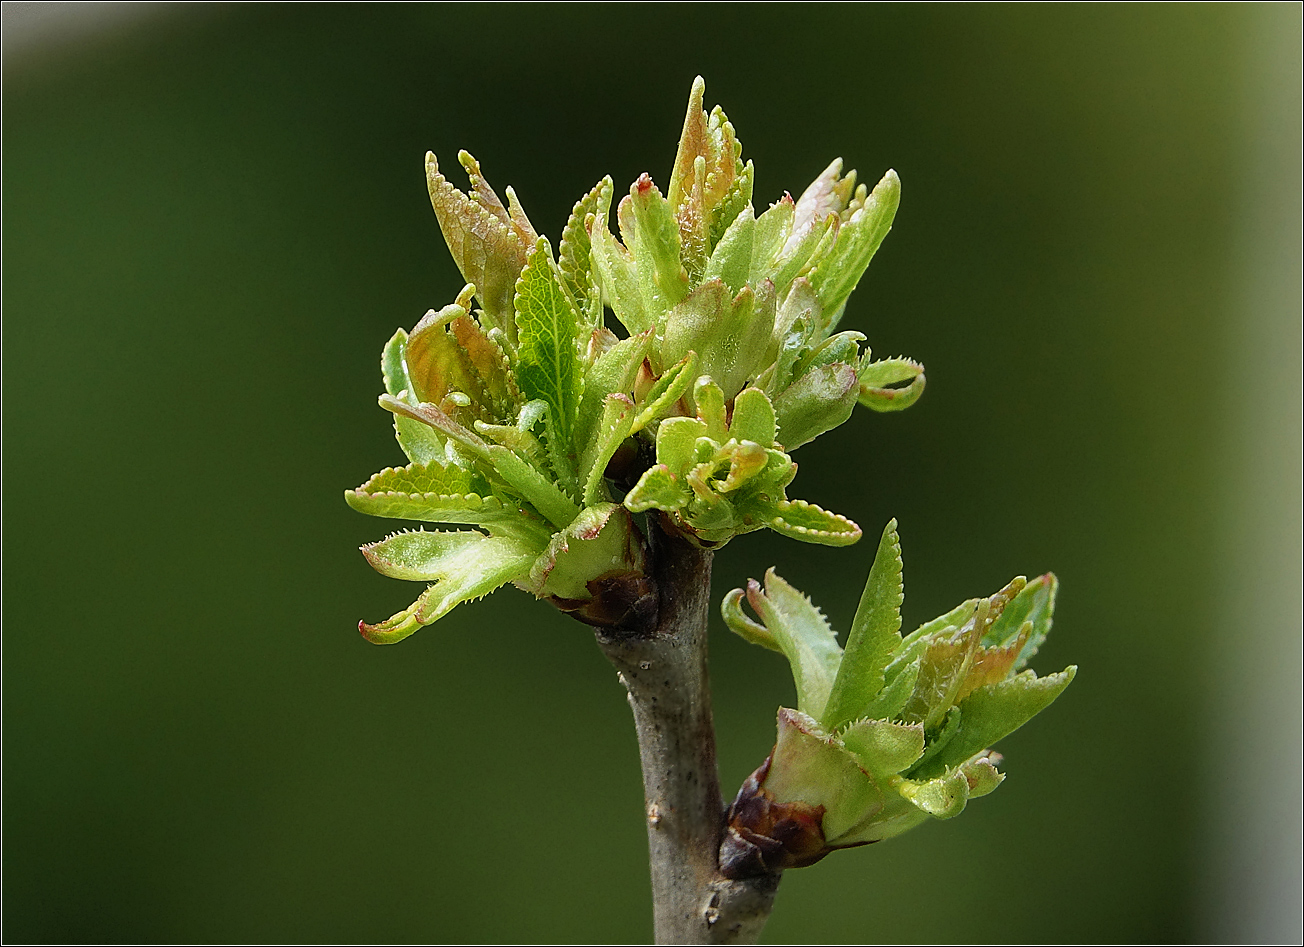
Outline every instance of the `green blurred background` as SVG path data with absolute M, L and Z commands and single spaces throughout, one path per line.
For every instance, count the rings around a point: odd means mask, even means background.
M 1036 661 L 1043 671 L 1080 664 L 1079 680 L 1043 718 L 1003 743 L 1010 780 L 958 819 L 788 874 L 766 935 L 768 942 L 1289 940 L 1299 934 L 1299 5 L 1251 6 L 164 6 L 86 23 L 7 3 L 4 87 L 4 937 L 11 941 L 641 942 L 651 930 L 636 748 L 624 695 L 584 627 L 508 588 L 390 649 L 365 645 L 354 627 L 407 605 L 418 587 L 375 576 L 355 550 L 394 526 L 348 510 L 341 491 L 401 457 L 376 398 L 380 345 L 461 288 L 425 195 L 422 154 L 472 150 L 498 188 L 513 183 L 539 230 L 556 235 L 575 200 L 601 176 L 667 178 L 692 76 L 727 110 L 756 166 L 759 205 L 800 189 L 837 154 L 869 181 L 896 167 L 905 192 L 896 225 L 847 311 L 880 355 L 909 354 L 928 365 L 927 395 L 901 416 L 864 413 L 801 453 L 797 494 L 852 516 L 871 533 L 898 516 L 906 561 L 907 626 L 1023 574 L 1055 569 L 1063 583 L 1055 633 Z M 793 701 L 784 661 L 729 636 L 716 618 L 712 661 L 723 780 L 729 793 L 769 750 L 777 705 Z M 715 597 L 773 564 L 846 628 L 872 551 L 804 546 L 766 532 L 738 540 L 716 557 Z

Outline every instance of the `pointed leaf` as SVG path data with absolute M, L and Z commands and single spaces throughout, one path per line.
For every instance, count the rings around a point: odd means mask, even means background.
M 753 580 L 748 581 L 747 600 L 790 663 L 797 691 L 798 709 L 816 719 L 823 713 L 843 653 L 826 619 L 807 597 L 794 588 L 770 569 L 766 573 L 764 590 Z
M 995 646 L 1008 646 L 1020 635 L 1025 624 L 1031 622 L 1032 626 L 1013 666 L 1013 670 L 1017 671 L 1024 667 L 1037 651 L 1051 629 L 1058 581 L 1054 573 L 1047 573 L 1028 583 L 1008 605 L 984 636 L 984 644 Z
M 604 191 L 599 197 L 598 209 L 590 229 L 592 262 L 601 290 L 604 302 L 612 308 L 615 315 L 632 337 L 652 327 L 653 321 L 646 311 L 636 266 L 632 254 L 616 240 L 608 228 L 608 220 L 610 195 Z
M 655 324 L 662 324 L 667 311 L 688 294 L 688 278 L 680 260 L 680 241 L 679 226 L 670 207 L 648 175 L 644 174 L 631 187 L 629 196 L 621 201 L 618 211 L 622 239 L 632 254 L 642 293 L 644 309 Z
M 748 282 L 755 283 L 765 278 L 771 278 L 776 260 L 791 231 L 793 223 L 795 203 L 790 195 L 785 194 L 781 199 L 773 204 L 756 219 L 753 238 L 753 251 Z
M 611 177 L 606 177 L 575 204 L 562 233 L 558 251 L 558 265 L 564 284 L 576 303 L 585 323 L 595 327 L 602 326 L 602 309 L 601 296 L 592 267 L 591 254 L 590 219 L 609 207 L 613 187 Z
M 604 487 L 604 475 L 608 464 L 618 448 L 630 435 L 634 425 L 635 411 L 634 403 L 628 396 L 616 393 L 606 397 L 602 418 L 582 454 L 579 475 L 584 484 L 583 505 L 588 506 L 608 499 Z
M 900 642 L 900 609 L 903 599 L 902 566 L 899 539 L 894 518 L 885 527 L 848 637 L 844 656 L 826 711 L 820 718 L 825 728 L 836 729 L 861 715 L 883 688 L 885 667 Z
M 697 368 L 698 360 L 695 352 L 690 352 L 665 371 L 642 400 L 639 405 L 639 410 L 632 423 L 632 432 L 637 432 L 672 412 L 691 384 L 697 376 Z
M 947 766 L 956 766 L 1016 730 L 1055 700 L 1075 677 L 1076 665 L 1041 679 L 1029 670 L 1003 682 L 979 688 L 960 705 L 963 717 L 959 730 L 942 752 L 928 763 L 922 775 L 932 775 Z
M 521 390 L 527 399 L 540 399 L 548 404 L 553 421 L 568 450 L 576 419 L 582 387 L 582 378 L 576 343 L 578 320 L 553 268 L 550 248 L 545 238 L 540 238 L 529 257 L 529 261 L 516 285 L 515 307 L 519 338 L 516 369 Z
M 803 192 L 796 203 L 791 233 L 784 251 L 789 252 L 814 228 L 821 222 L 836 216 L 846 206 L 848 198 L 854 189 L 856 172 L 852 170 L 845 178 L 841 174 L 843 163 L 841 158 L 835 158 Z
M 709 247 L 715 249 L 722 240 L 727 229 L 752 202 L 754 182 L 754 164 L 749 160 L 737 170 L 735 179 L 716 205 L 708 213 L 708 227 Z
M 526 246 L 511 225 L 485 206 L 484 201 L 474 201 L 447 181 L 440 172 L 437 160 L 431 152 L 426 154 L 426 171 L 431 202 L 451 253 L 466 282 L 476 285 L 478 299 L 491 325 L 502 329 L 511 343 L 516 336 L 512 302 L 516 280 L 526 261 Z
M 862 208 L 854 212 L 848 222 L 842 227 L 834 250 L 817 264 L 811 275 L 811 281 L 828 312 L 836 312 L 851 294 L 891 227 L 900 200 L 900 182 L 894 170 L 889 170 L 875 187 Z
M 653 340 L 653 329 L 620 341 L 597 357 L 584 376 L 583 394 L 579 409 L 575 440 L 581 447 L 588 442 L 603 412 L 606 395 L 614 393 L 628 394 L 632 392 L 637 375 Z
M 386 468 L 355 490 L 345 491 L 346 502 L 354 509 L 370 515 L 428 522 L 469 524 L 486 527 L 495 535 L 511 535 L 536 538 L 545 543 L 550 531 L 545 522 L 536 515 L 491 492 L 480 476 L 454 466 L 443 467 L 432 462 L 428 465 L 414 465 L 404 468 Z
M 507 448 L 497 445 L 490 445 L 487 449 L 488 459 L 502 479 L 535 507 L 540 513 L 557 527 L 565 527 L 575 518 L 580 508 L 557 484 L 536 468 Z
M 436 580 L 410 607 L 375 625 L 359 623 L 359 630 L 367 640 L 377 644 L 395 643 L 446 614 L 458 604 L 480 597 L 526 573 L 539 552 L 536 546 L 516 538 L 483 536 L 477 533 L 410 533 L 399 535 L 419 538 L 404 540 L 401 550 L 398 545 L 388 548 L 382 543 L 364 549 L 373 565 L 384 571 L 421 571 L 424 578 Z M 453 541 L 434 538 L 441 536 L 464 537 Z M 424 552 L 419 547 L 422 542 L 431 544 Z

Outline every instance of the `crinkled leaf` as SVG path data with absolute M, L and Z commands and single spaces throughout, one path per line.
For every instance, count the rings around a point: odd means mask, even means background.
M 703 108 L 704 82 L 700 76 L 694 81 L 668 190 L 669 204 L 686 231 L 701 226 L 704 234 L 717 227 L 722 231 L 750 198 L 750 185 L 742 198 L 738 177 L 747 170 L 741 164 L 741 145 L 723 110 L 718 105 L 707 115 Z M 727 214 L 722 225 L 718 221 Z
M 624 500 L 624 505 L 632 512 L 640 513 L 654 508 L 670 512 L 682 509 L 692 498 L 691 491 L 681 476 L 676 476 L 666 465 L 658 464 L 645 471 L 634 488 L 629 491 Z
M 867 356 L 859 371 L 859 403 L 876 411 L 883 412 L 902 410 L 913 404 L 923 393 L 926 382 L 923 365 L 906 358 L 894 358 L 869 362 Z M 910 383 L 905 387 L 888 387 L 906 381 Z
M 746 595 L 749 603 L 774 641 L 790 663 L 797 691 L 798 709 L 816 719 L 823 713 L 843 655 L 836 637 L 825 618 L 809 599 L 770 569 L 766 571 L 764 591 L 759 583 L 749 579 Z
M 437 462 L 442 464 L 449 461 L 442 438 L 427 425 L 405 416 L 394 415 L 394 424 L 397 441 L 409 460 L 415 463 Z M 405 330 L 399 329 L 386 345 L 382 353 L 382 374 L 387 393 L 394 398 L 416 400 L 408 374 L 404 358 L 407 336 Z
M 548 404 L 552 420 L 562 441 L 569 446 L 577 415 L 583 381 L 576 343 L 578 320 L 553 267 L 550 248 L 545 238 L 539 238 L 517 283 L 514 303 L 519 334 L 516 369 L 519 386 L 526 398 L 542 400 Z
M 862 533 L 860 527 L 849 519 L 802 500 L 782 500 L 768 506 L 765 512 L 766 520 L 764 525 L 783 534 L 802 541 L 826 545 L 841 546 L 853 544 L 861 538 Z
M 576 303 L 585 323 L 596 328 L 602 325 L 602 309 L 601 296 L 591 262 L 590 216 L 595 216 L 609 207 L 613 185 L 610 177 L 606 177 L 576 203 L 562 232 L 558 250 L 558 265 L 564 284 Z
M 437 160 L 431 152 L 426 154 L 426 172 L 431 202 L 451 253 L 466 282 L 475 285 L 477 297 L 491 325 L 501 329 L 512 343 L 516 336 L 512 302 L 516 281 L 526 261 L 527 246 L 510 223 L 486 207 L 483 200 L 475 201 L 452 185 L 440 172 Z
M 359 630 L 367 640 L 377 644 L 391 644 L 406 638 L 421 627 L 436 621 L 457 605 L 480 597 L 525 574 L 538 554 L 538 546 L 516 537 L 491 537 L 476 533 L 406 533 L 399 536 L 414 537 L 399 542 L 397 537 L 363 549 L 372 565 L 391 574 L 419 571 L 422 577 L 436 581 L 410 607 L 375 625 L 359 623 Z
M 819 717 L 826 728 L 835 729 L 862 715 L 883 687 L 885 669 L 900 640 L 900 609 L 903 599 L 902 565 L 899 539 L 894 518 L 885 527 L 848 637 L 843 660 L 825 712 Z
M 662 422 L 657 429 L 656 444 L 656 457 L 659 464 L 665 466 L 670 472 L 681 475 L 686 472 L 694 462 L 695 449 L 697 440 L 707 435 L 707 425 L 698 418 L 672 417 Z
M 942 768 L 956 766 L 1016 730 L 1055 700 L 1075 677 L 1077 667 L 1071 666 L 1063 671 L 1040 679 L 1029 669 L 1006 681 L 979 688 L 959 705 L 964 717 L 958 731 L 942 753 L 929 762 L 921 775 L 930 776 L 941 772 Z
M 404 352 L 408 378 L 419 401 L 440 405 L 451 392 L 464 392 L 471 400 L 468 413 L 475 418 L 490 422 L 513 416 L 517 409 L 520 396 L 511 375 L 506 355 L 500 347 L 488 337 L 477 321 L 456 303 L 437 311 L 428 312 L 409 335 Z

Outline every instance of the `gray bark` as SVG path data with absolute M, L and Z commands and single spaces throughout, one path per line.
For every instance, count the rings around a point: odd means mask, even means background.
M 742 881 L 727 880 L 718 871 L 718 851 L 723 834 L 725 805 L 720 794 L 707 662 L 707 627 L 712 553 L 665 534 L 652 524 L 655 571 L 659 592 L 659 614 L 656 629 L 648 636 L 599 631 L 598 642 L 626 687 L 637 731 L 644 782 L 656 939 L 658 944 L 755 944 L 769 914 L 780 876 L 776 874 Z

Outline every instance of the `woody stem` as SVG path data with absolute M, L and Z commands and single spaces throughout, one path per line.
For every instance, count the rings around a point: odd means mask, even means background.
M 707 658 L 707 639 L 712 553 L 665 533 L 654 522 L 650 527 L 660 610 L 656 627 L 649 635 L 599 631 L 598 644 L 617 670 L 633 711 L 644 780 L 656 942 L 662 944 L 754 944 L 770 913 L 780 875 L 774 874 L 738 881 L 726 879 L 719 872 L 718 853 L 724 827 L 724 807 L 718 777 Z

